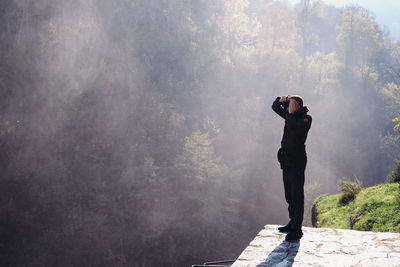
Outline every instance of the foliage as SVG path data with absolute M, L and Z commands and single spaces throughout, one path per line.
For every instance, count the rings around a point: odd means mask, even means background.
M 399 139 L 400 137 L 400 114 L 399 116 L 395 118 L 391 121 L 396 122 L 398 123 L 394 126 L 394 129 L 398 131 L 399 135 Z
M 339 188 L 342 193 L 340 197 L 340 201 L 342 204 L 346 204 L 354 199 L 356 196 L 361 190 L 361 182 L 357 177 L 354 182 L 342 179 L 339 180 L 338 183 Z
M 396 200 L 399 198 L 399 188 L 398 183 L 388 183 L 366 188 L 361 190 L 354 200 L 344 205 L 340 203 L 340 194 L 332 195 L 325 195 L 318 198 L 315 203 L 317 207 L 317 227 L 323 227 L 349 229 L 368 231 L 393 232 L 400 232 L 400 219 L 398 215 L 400 211 L 400 202 Z
M 386 181 L 390 183 L 394 183 L 395 182 L 400 183 L 400 161 L 398 160 L 395 164 L 395 166 L 391 173 L 386 177 Z
M 189 179 L 193 179 L 201 183 L 209 181 L 213 182 L 217 182 L 222 175 L 224 167 L 221 163 L 221 158 L 216 155 L 210 139 L 208 133 L 201 133 L 200 131 L 196 131 L 189 136 L 185 137 L 184 151 L 183 151 L 182 155 L 178 156 L 178 161 L 176 164 L 180 169 L 185 170 L 186 175 L 184 176 Z
M 383 32 L 370 13 L 359 7 L 339 9 L 319 1 L 305 1 L 295 6 L 277 1 L 235 0 L 161 1 L 105 0 L 93 1 L 9 0 L 0 2 L 0 66 L 0 213 L 0 266 L 186 266 L 201 260 L 235 258 L 263 224 L 286 219 L 286 209 L 280 205 L 282 185 L 275 151 L 283 132 L 269 107 L 276 96 L 297 93 L 304 96 L 317 121 L 308 148 L 315 167 L 310 169 L 310 176 L 315 177 L 324 185 L 335 172 L 344 177 L 356 172 L 366 184 L 376 183 L 392 166 L 400 140 L 393 138 L 392 118 L 399 114 L 400 48 L 398 42 Z M 354 200 L 337 207 L 342 213 L 333 215 L 334 205 L 328 210 L 333 222 L 321 215 L 326 224 L 344 226 L 341 216 L 354 205 L 360 194 Z M 306 223 L 313 199 L 319 195 L 320 185 L 311 182 L 305 186 Z M 358 216 L 371 208 L 366 206 L 352 217 L 353 225 L 362 228 Z M 328 198 L 318 198 L 323 205 Z
M 337 36 L 339 44 L 343 46 L 346 66 L 351 68 L 355 66 L 361 66 L 365 64 L 369 65 L 373 59 L 374 53 L 379 52 L 382 35 L 378 25 L 369 11 L 359 6 L 349 6 L 342 15 L 342 22 L 338 27 L 339 34 Z
M 353 207 L 354 202 L 350 202 L 346 205 L 340 204 L 340 194 L 335 195 L 323 195 L 319 197 L 315 200 L 316 209 L 317 213 L 317 227 L 337 228 L 342 229 L 350 229 L 350 225 L 349 214 Z

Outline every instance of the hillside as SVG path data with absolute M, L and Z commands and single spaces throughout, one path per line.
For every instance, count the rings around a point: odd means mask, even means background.
M 400 206 L 399 183 L 390 183 L 388 184 L 382 184 L 363 189 L 356 195 L 354 199 L 344 204 L 340 202 L 341 194 L 329 195 L 324 195 L 319 197 L 315 200 L 312 214 L 314 227 L 330 228 L 351 229 L 364 231 L 385 232 L 400 232 Z

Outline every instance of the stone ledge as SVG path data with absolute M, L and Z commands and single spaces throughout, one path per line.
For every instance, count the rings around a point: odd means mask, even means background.
M 281 225 L 266 225 L 250 243 L 234 263 L 231 267 L 245 267 L 256 266 L 260 267 L 269 266 L 375 266 L 400 266 L 400 233 L 372 232 L 338 229 L 322 228 L 302 227 L 304 235 L 298 242 L 290 243 L 284 240 L 286 234 L 281 233 L 276 229 Z

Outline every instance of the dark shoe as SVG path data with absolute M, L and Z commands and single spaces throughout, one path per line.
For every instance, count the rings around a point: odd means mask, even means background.
M 290 232 L 291 228 L 290 225 L 290 221 L 286 226 L 280 227 L 278 228 L 279 232 L 286 233 Z
M 303 236 L 303 232 L 300 230 L 296 230 L 298 231 L 294 231 L 288 232 L 290 233 L 286 235 L 285 240 L 289 242 L 294 242 L 298 240 Z

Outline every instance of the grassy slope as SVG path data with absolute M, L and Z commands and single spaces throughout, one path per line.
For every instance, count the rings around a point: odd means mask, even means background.
M 335 228 L 361 230 L 368 231 L 393 232 L 400 232 L 400 213 L 399 186 L 398 182 L 397 183 L 382 184 L 361 190 L 354 200 L 346 204 L 339 203 L 340 194 L 332 195 L 324 195 L 317 198 L 315 202 L 317 210 L 317 227 Z

